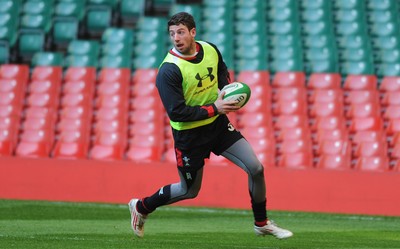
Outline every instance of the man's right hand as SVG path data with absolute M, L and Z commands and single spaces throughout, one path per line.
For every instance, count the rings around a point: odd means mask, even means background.
M 214 103 L 218 111 L 218 114 L 227 114 L 230 112 L 234 112 L 240 109 L 240 107 L 236 105 L 236 101 L 228 101 L 223 99 L 224 95 L 225 95 L 225 91 L 222 91 L 218 96 L 217 100 Z

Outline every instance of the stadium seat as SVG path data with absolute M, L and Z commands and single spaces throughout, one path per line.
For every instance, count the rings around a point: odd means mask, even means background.
M 278 159 L 278 164 L 277 162 L 278 167 L 290 168 L 291 169 L 303 169 L 312 168 L 313 166 L 313 158 L 312 154 L 306 153 L 297 153 L 293 154 L 282 154 Z
M 385 120 L 389 120 L 400 119 L 400 105 L 391 105 L 387 107 L 386 107 L 383 113 L 383 116 L 382 116 Z
M 354 103 L 349 105 L 349 109 L 346 112 L 346 117 L 349 118 L 353 118 L 358 117 L 356 118 L 373 117 L 380 117 L 381 114 L 380 107 L 379 103 Z
M 49 133 L 43 130 L 24 130 L 21 135 L 21 139 L 16 148 L 16 155 L 23 157 L 37 157 L 42 158 L 49 157 L 50 153 L 50 148 L 52 140 Z
M 308 101 L 310 105 L 312 105 L 316 103 L 334 103 L 342 106 L 344 101 L 343 93 L 342 89 L 314 89 L 310 94 L 308 98 Z
M 33 67 L 40 66 L 63 66 L 63 54 L 58 52 L 37 52 L 39 53 L 35 53 L 32 58 L 31 64 Z
M 316 166 L 317 168 L 335 170 L 347 170 L 351 169 L 351 157 L 348 155 L 335 155 L 326 154 L 319 156 Z
M 100 160 L 120 160 L 124 158 L 124 152 L 126 148 L 126 135 L 118 133 L 111 132 L 102 132 L 96 134 L 94 143 L 89 153 L 89 157 L 93 159 Z
M 275 87 L 298 87 L 302 88 L 306 86 L 305 82 L 306 82 L 305 78 L 305 74 L 302 72 L 280 72 L 276 73 L 274 78 L 272 81 L 272 86 Z
M 365 171 L 381 172 L 385 172 L 389 170 L 389 161 L 387 157 L 387 156 L 379 156 L 375 157 L 361 157 L 357 159 L 355 165 L 355 169 Z
M 308 119 L 306 116 L 302 115 L 281 115 L 279 116 L 278 116 L 276 121 L 274 125 L 275 129 L 278 130 L 285 128 L 304 127 L 309 127 L 308 120 Z
M 276 139 L 277 142 L 287 141 L 288 140 L 308 140 L 311 138 L 311 134 L 309 129 L 307 128 L 309 127 L 296 127 L 292 128 L 290 127 L 288 128 L 283 128 L 277 132 Z
M 390 91 L 385 93 L 384 93 L 382 98 L 381 100 L 381 104 L 384 106 L 395 106 L 400 105 L 400 91 Z
M 378 84 L 377 77 L 374 75 L 348 75 L 345 79 L 344 85 L 343 86 L 344 90 L 352 91 L 355 90 L 377 90 Z
M 277 153 L 280 154 L 285 154 L 304 153 L 309 153 L 312 151 L 312 147 L 311 138 L 309 137 L 298 140 L 291 139 L 287 140 L 283 140 L 278 144 L 277 149 Z
M 307 96 L 306 89 L 303 87 L 280 87 L 282 88 L 277 88 L 275 89 L 272 97 L 274 102 L 279 101 L 291 101 L 296 100 L 301 102 L 305 102 L 306 100 L 306 94 Z
M 337 116 L 335 117 L 343 116 L 343 105 L 341 105 L 341 102 L 315 102 L 311 107 L 309 111 L 310 118 L 311 117 L 321 117 L 326 116 L 324 117 L 333 116 Z
M 383 122 L 381 118 L 379 117 L 356 117 L 352 119 L 351 120 L 349 128 L 349 131 L 355 133 L 353 132 L 364 131 L 379 131 L 383 129 Z
M 380 83 L 379 88 L 380 92 L 381 92 L 400 91 L 400 77 L 390 76 L 385 76 L 387 77 L 383 77 L 381 84 Z
M 366 104 L 370 103 L 375 104 L 379 104 L 379 100 L 380 96 L 379 97 L 379 92 L 375 90 L 352 90 L 347 93 L 347 94 L 344 100 L 345 104 L 349 105 L 356 104 Z
M 272 104 L 272 111 L 274 115 L 307 115 L 307 104 L 305 101 L 291 100 L 292 101 L 286 100 L 278 100 Z
M 308 89 L 340 89 L 341 87 L 341 75 L 336 73 L 314 73 L 310 75 L 307 86 Z

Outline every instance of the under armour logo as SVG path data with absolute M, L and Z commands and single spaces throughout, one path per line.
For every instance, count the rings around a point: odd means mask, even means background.
M 212 67 L 208 67 L 207 69 L 208 71 L 208 75 L 206 75 L 202 77 L 201 77 L 198 72 L 195 77 L 198 81 L 197 87 L 202 87 L 202 81 L 208 78 L 209 76 L 210 78 L 210 80 L 213 81 L 215 77 L 212 73 L 213 69 Z

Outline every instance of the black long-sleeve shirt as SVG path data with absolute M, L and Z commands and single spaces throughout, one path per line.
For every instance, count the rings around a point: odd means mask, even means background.
M 182 86 L 183 78 L 178 66 L 172 63 L 164 63 L 160 68 L 156 80 L 156 84 L 160 97 L 168 115 L 172 121 L 183 122 L 195 121 L 205 119 L 218 114 L 215 105 L 212 103 L 202 106 L 190 106 L 186 105 Z M 225 119 L 226 115 L 220 115 L 224 117 L 219 118 L 211 124 L 192 129 L 179 131 L 173 129 L 175 145 L 183 149 L 198 146 L 215 136 L 214 132 L 218 132 L 216 126 L 222 118 Z M 209 44 L 216 49 L 218 56 L 218 88 L 222 89 L 225 85 L 229 84 L 230 79 L 228 70 L 226 65 L 224 62 L 220 52 L 214 44 Z M 201 44 L 197 43 L 199 47 L 197 55 L 189 60 L 186 60 L 192 63 L 197 64 L 202 61 L 204 55 L 204 51 Z

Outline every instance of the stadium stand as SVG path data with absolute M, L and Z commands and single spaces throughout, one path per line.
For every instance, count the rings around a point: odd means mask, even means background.
M 157 69 L 170 46 L 165 26 L 168 17 L 178 11 L 186 11 L 195 15 L 198 26 L 198 39 L 212 42 L 220 49 L 231 75 L 231 80 L 246 82 L 252 88 L 252 100 L 231 119 L 248 139 L 265 165 L 281 167 L 387 171 L 397 169 L 400 162 L 400 64 L 399 1 L 353 0 L 318 1 L 304 0 L 235 1 L 123 0 L 0 0 L 0 144 L 0 154 L 25 157 L 52 157 L 56 158 L 149 161 L 175 161 L 169 121 L 163 109 L 154 86 Z M 209 161 L 223 164 L 227 162 L 214 158 Z

